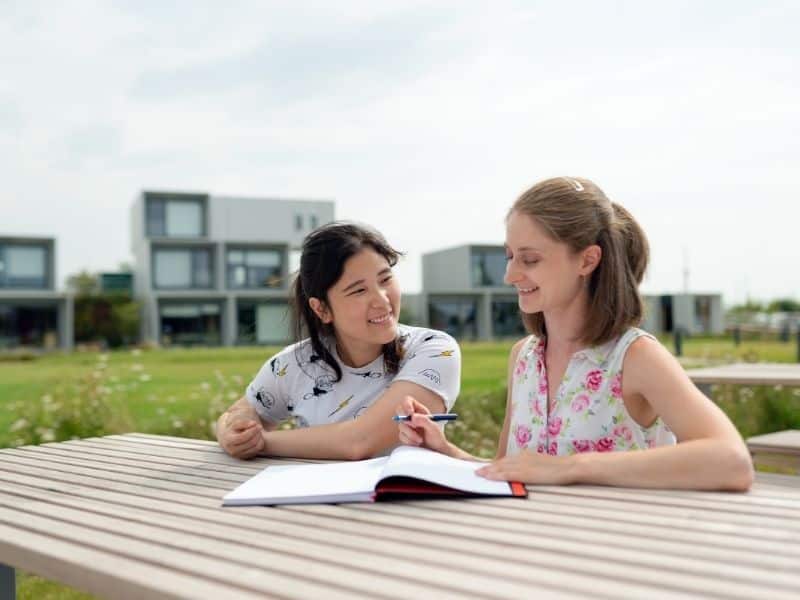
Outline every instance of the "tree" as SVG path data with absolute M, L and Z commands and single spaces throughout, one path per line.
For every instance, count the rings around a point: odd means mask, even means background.
M 86 270 L 83 270 L 78 273 L 68 276 L 67 281 L 67 288 L 78 296 L 91 296 L 99 290 L 99 282 L 97 274 L 93 274 Z
M 767 312 L 800 312 L 800 302 L 790 298 L 782 298 L 771 301 L 766 308 Z

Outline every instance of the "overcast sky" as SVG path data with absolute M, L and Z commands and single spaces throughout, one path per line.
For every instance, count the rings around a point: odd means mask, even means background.
M 589 177 L 637 217 L 649 235 L 653 256 L 644 291 L 682 291 L 684 263 L 688 263 L 690 290 L 723 292 L 725 303 L 800 295 L 800 42 L 800 2 L 753 1 L 515 2 L 319 1 L 51 2 L 0 0 L 0 233 L 56 236 L 58 280 L 81 269 L 108 270 L 130 259 L 129 213 L 132 200 L 141 189 L 205 191 L 213 194 L 334 199 L 338 218 L 370 222 L 408 254 L 398 271 L 405 291 L 420 290 L 420 253 L 467 242 L 503 243 L 503 215 L 518 193 L 541 178 L 565 174 Z

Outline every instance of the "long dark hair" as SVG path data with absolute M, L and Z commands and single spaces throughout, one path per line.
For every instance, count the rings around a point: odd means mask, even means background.
M 303 243 L 299 269 L 294 281 L 291 305 L 295 340 L 299 341 L 308 337 L 312 346 L 313 354 L 326 363 L 336 374 L 336 382 L 342 378 L 341 368 L 322 339 L 335 339 L 334 326 L 322 322 L 309 305 L 309 298 L 317 298 L 328 305 L 328 291 L 341 278 L 346 260 L 367 247 L 385 258 L 390 266 L 394 266 L 402 254 L 391 246 L 378 231 L 363 225 L 345 222 L 334 222 L 317 228 L 307 235 Z M 396 374 L 402 355 L 402 349 L 399 339 L 383 345 L 384 364 L 387 372 Z
M 593 244 L 599 245 L 602 251 L 600 263 L 590 276 L 589 283 L 590 302 L 581 340 L 590 345 L 598 345 L 620 336 L 628 327 L 638 325 L 643 318 L 643 303 L 638 290 L 647 266 L 649 257 L 649 246 L 643 230 L 628 211 L 620 205 L 611 201 L 596 184 L 585 178 L 558 177 L 539 182 L 521 195 L 511 207 L 508 216 L 515 212 L 534 218 L 556 241 L 566 243 L 576 253 Z M 537 336 L 547 335 L 543 313 L 521 315 L 527 330 Z

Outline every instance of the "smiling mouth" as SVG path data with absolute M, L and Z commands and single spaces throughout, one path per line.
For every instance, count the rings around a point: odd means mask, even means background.
M 538 285 L 537 287 L 527 288 L 517 288 L 519 294 L 525 295 L 528 294 L 532 293 L 538 290 Z
M 370 319 L 367 321 L 372 324 L 383 324 L 391 320 L 393 313 L 389 312 L 382 316 Z

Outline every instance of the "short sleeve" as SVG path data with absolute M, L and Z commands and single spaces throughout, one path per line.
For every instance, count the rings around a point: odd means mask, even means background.
M 410 381 L 432 391 L 442 397 L 448 412 L 453 406 L 460 390 L 461 366 L 461 358 L 460 349 L 454 338 L 443 332 L 432 330 L 422 330 L 408 345 L 405 349 L 405 354 L 399 370 L 393 381 Z
M 285 395 L 283 381 L 286 375 L 287 361 L 284 351 L 269 359 L 261 368 L 253 380 L 246 388 L 245 397 L 261 418 L 269 422 L 276 423 L 282 421 L 290 416 L 287 403 L 283 400 Z

